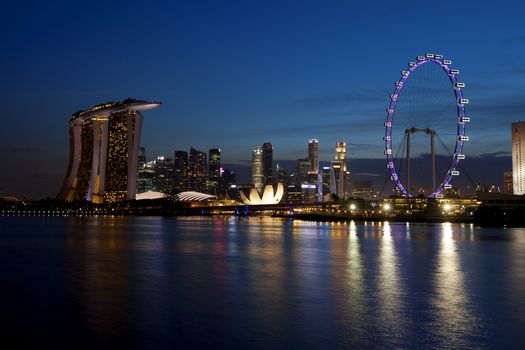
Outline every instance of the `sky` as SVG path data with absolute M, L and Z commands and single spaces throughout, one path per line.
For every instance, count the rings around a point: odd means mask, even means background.
M 145 113 L 142 140 L 149 158 L 172 155 L 174 150 L 221 148 L 223 161 L 228 164 L 247 165 L 254 147 L 268 141 L 274 145 L 274 160 L 289 160 L 307 157 L 307 139 L 318 138 L 321 161 L 333 159 L 335 142 L 342 140 L 348 143 L 348 156 L 351 160 L 383 158 L 383 143 L 385 111 L 393 85 L 408 62 L 427 52 L 439 53 L 452 60 L 466 86 L 463 94 L 471 100 L 467 111 L 472 121 L 466 130 L 471 139 L 464 150 L 467 157 L 484 158 L 487 164 L 499 164 L 490 174 L 471 174 L 476 180 L 497 181 L 510 166 L 510 122 L 525 118 L 525 27 L 522 20 L 525 4 L 518 1 L 479 2 L 459 1 L 226 1 L 177 1 L 155 2 L 111 1 L 13 1 L 3 5 L 0 35 L 3 44 L 0 59 L 0 101 L 2 105 L 0 136 L 0 195 L 11 194 L 33 198 L 56 195 L 67 169 L 69 146 L 67 123 L 72 113 L 99 103 L 124 99 L 129 97 L 162 102 L 162 107 Z

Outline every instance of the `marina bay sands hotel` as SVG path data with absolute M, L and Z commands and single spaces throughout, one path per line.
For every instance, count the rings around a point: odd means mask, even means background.
M 142 111 L 159 107 L 161 103 L 131 99 L 127 99 L 121 102 L 113 102 L 97 105 L 90 109 L 73 114 L 69 122 L 70 156 L 67 173 L 57 198 L 69 201 L 90 201 L 94 203 L 101 203 L 135 199 L 139 148 L 143 116 Z

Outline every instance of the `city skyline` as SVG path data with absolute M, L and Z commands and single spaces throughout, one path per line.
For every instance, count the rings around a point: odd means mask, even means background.
M 163 108 L 152 111 L 144 119 L 142 143 L 148 150 L 149 156 L 170 155 L 176 150 L 221 148 L 224 163 L 242 166 L 250 163 L 250 149 L 269 141 L 275 146 L 273 159 L 294 161 L 305 156 L 304 141 L 312 138 L 319 139 L 319 161 L 331 161 L 333 144 L 341 139 L 348 143 L 348 160 L 382 161 L 385 109 L 394 83 L 409 60 L 428 52 L 440 53 L 453 60 L 467 86 L 465 92 L 471 101 L 469 111 L 473 119 L 468 131 L 472 140 L 466 148 L 467 161 L 483 158 L 495 172 L 481 175 L 479 180 L 491 182 L 511 168 L 511 139 L 508 133 L 510 123 L 522 119 L 523 65 L 520 61 L 525 49 L 525 34 L 519 18 L 523 4 L 511 2 L 504 6 L 476 5 L 475 12 L 468 3 L 443 2 L 416 6 L 412 3 L 371 5 L 334 2 L 318 4 L 288 2 L 259 4 L 242 2 L 157 5 L 146 15 L 138 12 L 139 7 L 111 3 L 89 7 L 59 2 L 44 6 L 36 2 L 27 4 L 9 4 L 5 13 L 14 13 L 5 22 L 7 54 L 0 59 L 5 70 L 0 94 L 4 108 L 2 114 L 1 148 L 6 152 L 0 171 L 0 193 L 36 198 L 55 195 L 63 178 L 68 156 L 68 139 L 65 132 L 65 121 L 75 111 L 103 101 L 122 100 L 133 95 L 164 102 Z M 463 14 L 457 26 L 438 25 L 447 19 L 440 10 Z M 137 26 L 124 18 L 140 14 L 143 25 Z M 89 17 L 90 29 L 75 24 Z M 391 22 L 396 21 L 396 33 L 391 33 Z M 374 170 L 365 170 L 376 175 L 385 175 Z M 403 19 L 408 7 L 411 15 Z M 373 18 L 372 23 L 359 17 Z M 93 48 L 105 53 L 99 56 Z M 494 166 L 502 162 L 507 166 Z

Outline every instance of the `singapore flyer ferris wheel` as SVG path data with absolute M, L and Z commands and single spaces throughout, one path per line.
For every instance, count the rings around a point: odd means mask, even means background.
M 465 158 L 463 151 L 464 145 L 470 139 L 466 134 L 466 125 L 471 119 L 467 116 L 465 107 L 470 101 L 463 96 L 464 83 L 458 81 L 459 70 L 451 68 L 452 62 L 441 55 L 433 54 L 428 54 L 417 57 L 416 61 L 408 63 L 408 69 L 401 71 L 401 77 L 395 84 L 395 88 L 390 97 L 390 103 L 387 109 L 387 117 L 385 123 L 385 151 L 390 177 L 394 181 L 397 192 L 403 197 L 415 197 L 411 185 L 411 166 L 410 139 L 416 133 L 422 133 L 430 136 L 431 152 L 431 174 L 432 180 L 431 191 L 427 192 L 426 197 L 441 198 L 443 191 L 452 188 L 451 183 L 454 177 L 459 176 L 459 162 Z M 393 133 L 396 122 L 396 111 L 403 92 L 409 78 L 424 65 L 434 65 L 448 76 L 448 80 L 452 86 L 456 103 L 455 114 L 445 117 L 454 123 L 455 142 L 449 165 L 443 176 L 439 185 L 436 178 L 435 143 L 436 131 L 429 128 L 418 128 L 410 125 L 405 129 L 406 145 L 406 157 L 403 169 L 399 160 L 394 158 L 394 140 L 395 136 L 401 137 L 398 133 Z M 405 172 L 403 184 L 400 174 L 401 169 Z

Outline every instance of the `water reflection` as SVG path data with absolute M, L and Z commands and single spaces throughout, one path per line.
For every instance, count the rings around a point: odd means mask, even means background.
M 443 223 L 441 226 L 441 238 L 439 242 L 437 267 L 434 274 L 435 284 L 435 294 L 431 301 L 433 308 L 432 314 L 435 319 L 433 323 L 437 326 L 432 330 L 437 333 L 437 337 L 441 343 L 440 347 L 447 348 L 452 344 L 456 347 L 464 348 L 470 346 L 469 342 L 469 338 L 475 330 L 476 319 L 470 309 L 470 299 L 465 287 L 465 277 L 458 252 L 458 243 L 455 239 L 459 239 L 460 233 L 454 233 L 450 223 Z
M 123 298 L 129 289 L 126 276 L 129 272 L 128 267 L 128 251 L 130 242 L 123 236 L 125 232 L 121 220 L 114 220 L 108 221 L 100 218 L 86 219 L 70 218 L 69 221 L 75 221 L 76 230 L 66 237 L 65 244 L 70 262 L 67 266 L 69 275 L 68 291 L 82 301 L 82 307 L 81 311 L 88 328 L 94 331 L 101 341 L 110 341 L 118 336 L 121 324 L 126 322 L 127 310 L 131 304 L 129 299 Z
M 373 345 L 364 343 L 366 331 L 366 315 L 368 311 L 367 299 L 367 295 L 364 284 L 364 275 L 366 267 L 363 260 L 361 252 L 361 239 L 355 222 L 351 221 L 349 225 L 346 264 L 342 296 L 344 303 L 342 310 L 344 324 L 344 328 L 343 332 L 346 346 L 362 346 Z
M 402 273 L 398 261 L 394 238 L 389 222 L 385 222 L 382 227 L 381 243 L 378 262 L 379 267 L 379 277 L 377 283 L 378 296 L 380 300 L 379 317 L 383 329 L 382 332 L 388 336 L 385 343 L 395 346 L 402 346 L 405 333 L 406 321 L 404 315 L 404 296 L 402 290 L 404 286 L 400 285 L 399 277 Z
M 35 313 L 33 318 L 23 318 L 29 329 L 38 329 L 51 320 L 58 330 L 67 329 L 73 344 L 80 341 L 90 346 L 103 344 L 115 347 L 155 347 L 298 348 L 324 347 L 329 348 L 435 348 L 522 347 L 525 300 L 525 229 L 492 230 L 454 224 L 432 225 L 381 222 L 317 223 L 266 218 L 175 218 L 70 218 L 57 220 L 47 232 L 40 221 L 16 222 L 16 234 L 4 235 L 11 230 L 2 226 L 0 250 L 1 276 L 5 282 L 3 304 L 23 305 L 25 310 L 61 310 L 61 319 L 49 312 Z M 6 319 L 15 319 L 20 311 L 7 307 Z M 26 290 L 36 290 L 29 299 L 20 297 Z M 52 307 L 41 307 L 52 299 Z M 64 295 L 53 299 L 57 290 Z

